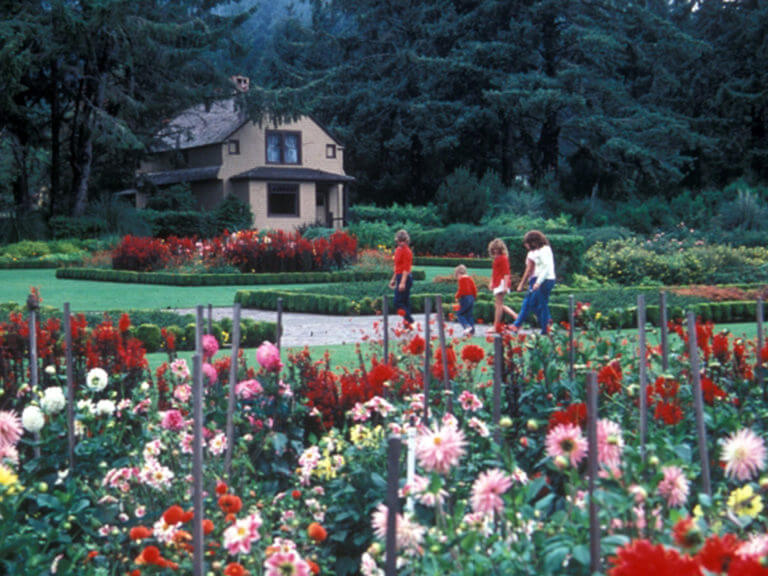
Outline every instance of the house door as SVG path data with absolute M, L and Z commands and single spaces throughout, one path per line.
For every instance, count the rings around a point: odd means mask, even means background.
M 329 201 L 330 189 L 330 185 L 323 183 L 316 183 L 316 224 L 326 227 L 333 227 L 333 215 L 330 211 Z

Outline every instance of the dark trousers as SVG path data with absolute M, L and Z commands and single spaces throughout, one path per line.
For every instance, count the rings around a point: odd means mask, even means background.
M 550 295 L 555 284 L 555 280 L 544 280 L 536 291 L 532 289 L 537 279 L 534 277 L 530 279 L 528 292 L 524 299 L 517 319 L 513 324 L 519 328 L 531 312 L 535 315 L 541 329 L 541 334 L 547 334 L 550 320 L 549 301 Z
M 465 328 L 474 328 L 475 323 L 474 314 L 474 309 L 475 297 L 470 295 L 460 296 L 459 303 L 459 309 L 456 314 L 458 322 Z
M 415 321 L 411 315 L 410 293 L 413 282 L 412 275 L 408 274 L 406 279 L 405 290 L 399 290 L 402 274 L 398 274 L 395 279 L 394 298 L 394 308 L 399 314 L 402 309 L 404 312 L 403 318 L 408 322 L 412 323 Z

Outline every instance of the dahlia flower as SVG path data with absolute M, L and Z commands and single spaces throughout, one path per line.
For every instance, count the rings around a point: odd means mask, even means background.
M 490 470 L 482 472 L 475 481 L 472 488 L 471 503 L 473 510 L 478 513 L 489 515 L 495 512 L 501 514 L 504 509 L 504 502 L 500 496 L 509 489 L 512 484 L 512 479 L 501 470 L 496 468 Z
M 750 429 L 745 428 L 732 435 L 723 442 L 721 460 L 725 465 L 725 474 L 730 478 L 742 481 L 750 480 L 757 475 L 759 471 L 764 470 L 766 465 L 766 450 L 763 440 Z
M 569 460 L 572 466 L 576 467 L 586 455 L 588 445 L 587 440 L 583 436 L 580 428 L 572 424 L 559 424 L 547 433 L 545 444 L 546 454 L 551 458 L 563 457 Z
M 0 446 L 15 445 L 19 440 L 23 432 L 22 427 L 22 422 L 16 412 L 12 410 L 8 411 L 0 411 Z
M 680 468 L 676 466 L 662 467 L 663 478 L 659 483 L 657 490 L 660 495 L 664 497 L 669 507 L 676 507 L 686 503 L 689 492 L 689 482 Z
M 417 439 L 416 456 L 421 466 L 428 471 L 433 471 L 446 475 L 452 467 L 456 466 L 465 452 L 464 447 L 466 443 L 463 432 L 452 425 L 444 425 L 436 429 L 428 430 Z

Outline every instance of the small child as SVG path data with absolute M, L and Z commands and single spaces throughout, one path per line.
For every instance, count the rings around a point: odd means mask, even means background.
M 517 314 L 510 308 L 504 304 L 504 296 L 510 291 L 511 277 L 508 255 L 508 250 L 504 242 L 499 237 L 490 242 L 488 247 L 489 255 L 493 258 L 492 269 L 492 278 L 490 288 L 494 295 L 495 310 L 494 319 L 494 333 L 500 333 L 504 330 L 502 322 L 504 313 L 509 314 L 513 319 L 517 319 Z
M 394 307 L 398 314 L 403 316 L 406 329 L 410 329 L 414 321 L 411 313 L 410 292 L 413 282 L 412 274 L 411 273 L 413 257 L 409 244 L 410 238 L 406 230 L 402 229 L 395 234 L 395 240 L 397 247 L 394 254 L 394 272 L 389 284 L 390 288 L 394 289 Z
M 474 306 L 477 295 L 476 286 L 471 276 L 468 275 L 467 268 L 463 265 L 458 265 L 454 271 L 454 275 L 457 280 L 458 288 L 455 297 L 457 303 L 457 318 L 464 330 L 464 335 L 474 335 L 475 331 Z

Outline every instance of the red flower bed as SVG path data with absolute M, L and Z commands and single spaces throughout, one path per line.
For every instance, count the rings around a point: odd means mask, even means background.
M 118 246 L 112 252 L 112 264 L 114 269 L 137 271 L 152 271 L 165 268 L 171 260 L 172 254 L 167 244 L 162 240 L 149 237 L 136 237 L 128 235 L 124 237 Z

